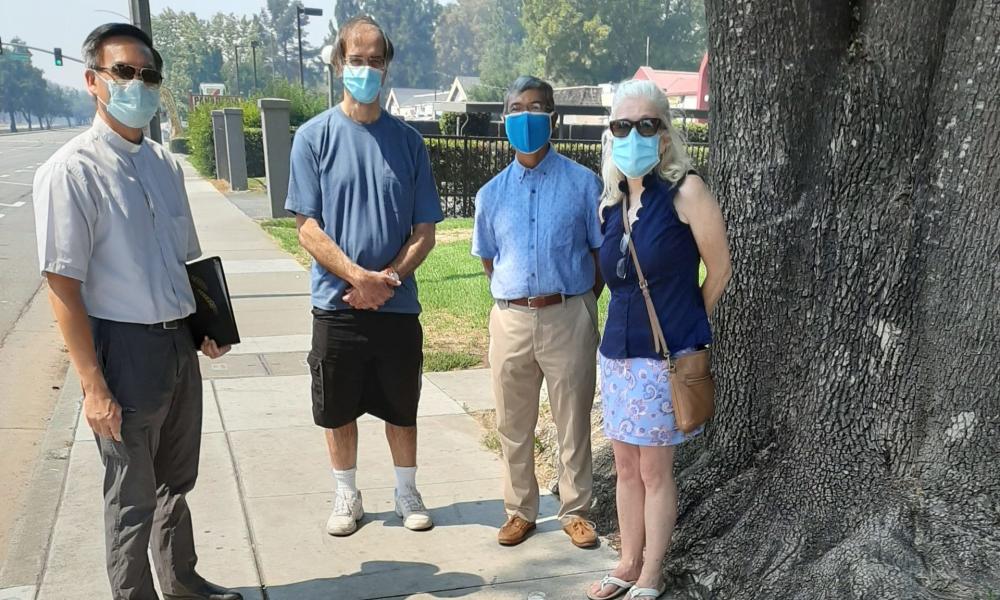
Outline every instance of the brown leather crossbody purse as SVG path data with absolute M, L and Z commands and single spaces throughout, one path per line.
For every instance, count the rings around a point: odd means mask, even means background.
M 640 289 L 643 294 L 652 331 L 655 351 L 668 361 L 669 382 L 676 425 L 681 432 L 690 433 L 711 419 L 715 411 L 714 397 L 715 385 L 711 370 L 711 353 L 707 348 L 674 358 L 671 357 L 648 287 L 648 283 L 643 274 L 632 239 L 632 231 L 625 199 L 621 201 L 623 223 L 628 241 L 628 246 L 638 278 Z

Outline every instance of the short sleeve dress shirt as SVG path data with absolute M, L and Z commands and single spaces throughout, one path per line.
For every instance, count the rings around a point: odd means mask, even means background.
M 188 203 L 181 166 L 161 145 L 145 138 L 137 145 L 119 136 L 98 116 L 92 127 L 63 146 L 35 173 L 33 190 L 39 270 L 81 280 L 81 293 L 89 316 L 127 323 L 150 324 L 184 318 L 195 311 L 195 303 L 184 263 L 202 254 Z

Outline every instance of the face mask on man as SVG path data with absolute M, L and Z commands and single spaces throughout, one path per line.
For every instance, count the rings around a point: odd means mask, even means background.
M 552 113 L 523 111 L 506 115 L 504 119 L 504 124 L 509 144 L 522 154 L 533 154 L 539 151 L 549 142 L 551 134 L 551 123 Z
M 97 77 L 104 81 L 109 91 L 109 101 L 105 102 L 98 97 L 99 101 L 105 105 L 108 114 L 127 127 L 138 129 L 147 126 L 159 107 L 160 94 L 158 89 L 153 89 L 136 79 L 121 82 Z
M 376 100 L 381 90 L 383 71 L 365 65 L 359 66 L 344 65 L 342 79 L 345 88 L 356 101 L 362 104 L 371 104 Z
M 626 137 L 613 137 L 612 142 L 612 157 L 615 164 L 622 173 L 628 178 L 640 178 L 650 172 L 660 161 L 659 147 L 661 138 L 660 132 L 649 137 L 640 135 L 637 129 L 633 128 Z

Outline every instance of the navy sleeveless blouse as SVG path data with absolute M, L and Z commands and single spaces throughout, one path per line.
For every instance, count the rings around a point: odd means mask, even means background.
M 671 355 L 685 349 L 709 344 L 713 341 L 698 279 L 700 256 L 690 227 L 679 219 L 673 202 L 681 183 L 673 185 L 650 173 L 645 178 L 638 218 L 632 229 L 632 238 Z M 604 208 L 602 231 L 604 237 L 599 253 L 600 268 L 611 295 L 605 330 L 600 348 L 601 355 L 611 359 L 640 358 L 662 358 L 656 353 L 648 315 L 633 261 L 626 246 L 624 254 L 619 250 L 624 231 L 621 205 Z M 625 278 L 620 278 L 617 273 L 617 263 L 625 257 Z

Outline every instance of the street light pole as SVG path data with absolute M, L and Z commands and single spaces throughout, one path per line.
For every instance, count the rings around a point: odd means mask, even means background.
M 240 83 L 239 60 L 239 45 L 234 46 L 235 56 L 235 63 L 236 95 L 241 97 Z
M 307 8 L 297 4 L 296 10 L 297 14 L 297 23 L 298 46 L 299 62 L 300 86 L 304 88 L 304 66 L 302 40 L 302 30 L 301 17 L 303 14 L 309 16 L 323 16 L 323 10 L 315 8 Z
M 253 66 L 253 71 L 254 91 L 256 92 L 258 89 L 257 66 L 256 54 L 256 50 L 260 43 L 254 39 L 251 43 L 252 56 Z
M 151 17 L 150 15 L 149 0 L 129 0 L 130 13 L 132 24 L 143 31 L 152 39 Z M 149 134 L 150 138 L 157 142 L 162 142 L 159 117 L 158 114 L 154 114 L 149 124 Z

